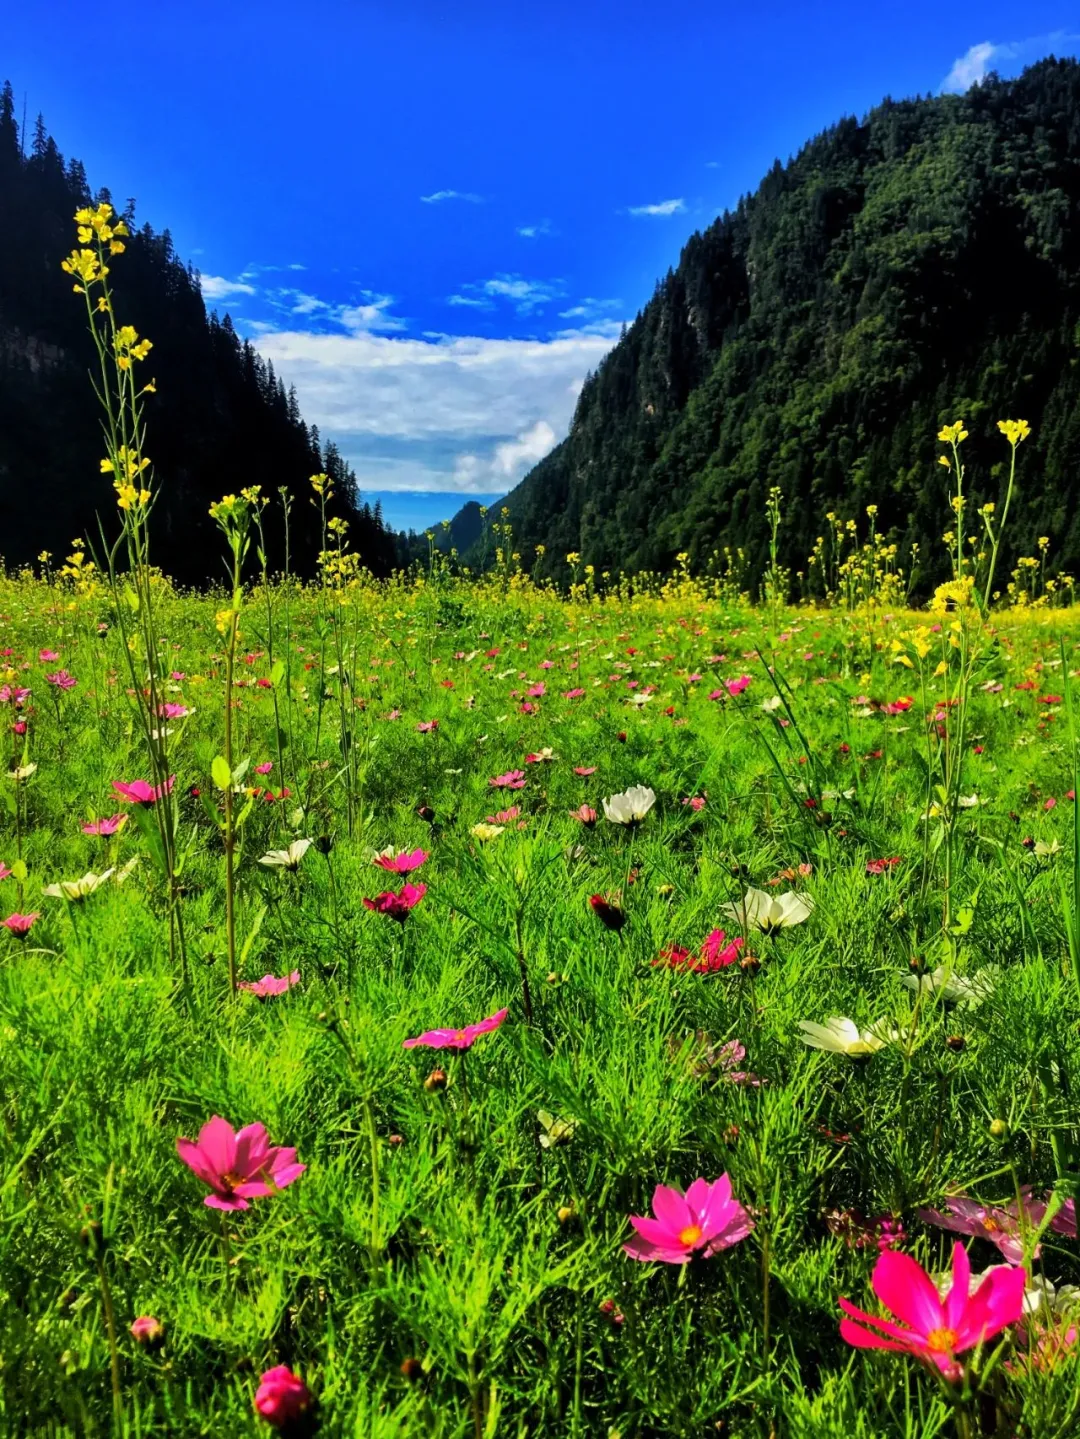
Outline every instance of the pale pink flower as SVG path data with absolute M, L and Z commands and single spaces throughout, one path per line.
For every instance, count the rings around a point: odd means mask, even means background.
M 39 652 L 39 661 L 42 663 L 51 663 L 59 660 L 59 654 L 51 649 L 41 649 Z
M 39 913 L 35 912 L 27 914 L 14 913 L 0 922 L 0 927 L 4 927 L 14 936 L 18 938 L 24 938 L 39 917 Z
M 426 1047 L 438 1050 L 444 1049 L 469 1050 L 480 1036 L 497 1030 L 507 1017 L 508 1008 L 503 1009 L 477 1023 L 467 1026 L 462 1029 L 437 1029 L 425 1032 L 415 1038 L 406 1039 L 403 1043 L 404 1048 Z
M 710 1257 L 746 1238 L 755 1226 L 746 1211 L 733 1197 L 730 1177 L 725 1174 L 711 1184 L 702 1178 L 695 1180 L 683 1195 L 679 1190 L 660 1184 L 654 1190 L 652 1207 L 655 1218 L 631 1216 L 629 1221 L 637 1232 L 636 1237 L 623 1245 L 624 1252 L 631 1258 L 645 1262 L 684 1264 L 697 1254 Z
M 487 781 L 491 787 L 518 790 L 523 789 L 526 783 L 524 771 L 513 770 L 491 778 Z
M 101 818 L 85 823 L 81 826 L 84 833 L 91 836 L 109 837 L 114 835 L 126 824 L 128 816 L 124 814 L 116 814 L 110 817 Z
M 428 733 L 436 731 L 439 727 L 439 722 L 436 718 L 428 721 L 424 721 L 417 724 L 416 729 L 418 733 Z
M 176 1142 L 178 1156 L 213 1192 L 204 1199 L 205 1206 L 223 1210 L 246 1210 L 250 1199 L 271 1195 L 293 1183 L 307 1167 L 296 1162 L 296 1149 L 270 1145 L 265 1127 L 260 1123 L 254 1123 L 236 1132 L 225 1119 L 215 1116 L 200 1129 L 198 1142 L 180 1137 Z
M 278 977 L 268 974 L 258 981 L 239 981 L 237 985 L 238 989 L 254 994 L 257 998 L 265 998 L 285 993 L 300 981 L 300 973 L 297 969 L 285 976 Z

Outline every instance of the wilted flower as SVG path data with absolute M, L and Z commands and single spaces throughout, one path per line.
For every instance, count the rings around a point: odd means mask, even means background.
M 249 1199 L 271 1195 L 293 1183 L 307 1167 L 296 1162 L 296 1149 L 270 1145 L 265 1127 L 260 1123 L 254 1123 L 236 1132 L 225 1119 L 215 1115 L 200 1130 L 198 1142 L 180 1137 L 176 1142 L 178 1156 L 213 1192 L 204 1199 L 205 1206 L 222 1210 L 243 1210 L 249 1208 Z
M 632 1259 L 685 1265 L 696 1253 L 707 1258 L 745 1239 L 755 1227 L 745 1209 L 733 1198 L 730 1177 L 725 1174 L 711 1184 L 702 1178 L 693 1181 L 684 1195 L 678 1190 L 658 1183 L 654 1191 L 652 1207 L 655 1218 L 631 1216 L 629 1220 L 638 1234 L 623 1246 L 624 1252 Z
M 426 1047 L 438 1050 L 444 1049 L 469 1050 L 480 1036 L 498 1029 L 508 1015 L 508 1009 L 504 1008 L 480 1022 L 458 1029 L 437 1029 L 425 1032 L 415 1038 L 406 1039 L 403 1043 L 404 1048 Z
M 812 912 L 813 902 L 809 897 L 792 891 L 774 897 L 761 890 L 749 888 L 742 901 L 723 905 L 722 910 L 734 919 L 744 928 L 756 927 L 766 933 L 804 922 Z
M 655 791 L 645 786 L 637 785 L 622 793 L 613 795 L 603 800 L 604 816 L 611 822 L 623 825 L 631 825 L 641 822 L 652 808 L 656 800 Z
M 269 868 L 279 868 L 293 871 L 297 870 L 301 861 L 313 842 L 310 838 L 301 838 L 291 842 L 287 849 L 269 851 L 257 861 L 262 865 Z

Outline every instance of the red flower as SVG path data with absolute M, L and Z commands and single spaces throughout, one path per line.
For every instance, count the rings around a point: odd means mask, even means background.
M 603 895 L 595 894 L 590 897 L 589 902 L 594 912 L 605 928 L 616 932 L 621 931 L 626 922 L 626 914 L 618 905 L 610 903 Z

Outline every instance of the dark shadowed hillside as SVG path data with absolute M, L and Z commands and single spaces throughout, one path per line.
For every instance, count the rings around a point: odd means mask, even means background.
M 1005 448 L 992 422 L 1010 415 L 1030 420 L 1035 434 L 1023 451 L 1023 486 L 1014 538 L 1029 553 L 1038 534 L 1050 534 L 1052 557 L 1065 568 L 1080 566 L 1080 64 L 1048 60 L 1008 82 L 993 79 L 964 95 L 882 104 L 863 120 L 845 119 L 767 175 L 757 191 L 692 239 L 640 315 L 583 389 L 569 436 L 509 496 L 518 550 L 544 543 L 552 572 L 565 578 L 564 552 L 577 551 L 600 568 L 666 568 L 683 549 L 700 568 L 718 546 L 744 544 L 758 573 L 765 550 L 765 495 L 774 484 L 784 491 L 783 560 L 801 570 L 829 508 L 856 518 L 872 502 L 897 541 L 920 543 L 926 579 L 940 563 L 946 476 L 935 464 L 939 424 L 963 416 L 971 431 L 969 474 L 982 499 L 997 499 Z
M 174 577 L 191 582 L 221 575 L 220 538 L 206 511 L 211 501 L 244 485 L 259 484 L 273 500 L 283 485 L 295 498 L 291 528 L 293 564 L 311 573 L 319 547 L 318 515 L 309 503 L 308 476 L 323 469 L 333 477 L 354 546 L 375 571 L 384 572 L 394 562 L 394 540 L 371 509 L 356 506 L 355 480 L 335 448 L 303 423 L 295 397 L 224 317 L 207 316 L 196 274 L 175 255 L 169 234 L 136 227 L 130 202 L 126 213 L 133 236 L 112 271 L 119 315 L 155 343 L 147 370 L 157 381 L 157 395 L 147 404 L 148 446 L 163 493 L 155 512 L 155 559 Z M 25 155 L 9 85 L 0 96 L 0 440 L 0 556 L 9 564 L 32 560 L 42 549 L 63 556 L 73 536 L 98 535 L 98 513 L 112 526 L 112 484 L 100 472 L 100 419 L 88 375 L 94 352 L 87 332 L 85 307 L 59 266 L 75 243 L 73 212 L 91 198 L 86 176 L 79 161 L 65 161 L 40 121 Z M 283 537 L 276 503 L 267 513 L 273 566 L 283 563 Z

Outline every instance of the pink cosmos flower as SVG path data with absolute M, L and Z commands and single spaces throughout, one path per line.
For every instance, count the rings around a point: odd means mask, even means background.
M 987 1239 L 996 1246 L 1008 1264 L 1023 1263 L 1023 1242 L 1019 1208 L 1015 1199 L 1004 1206 L 986 1205 L 965 1196 L 951 1196 L 945 1201 L 944 1212 L 928 1209 L 918 1210 L 918 1217 L 925 1222 L 956 1233 Z M 1032 1202 L 1026 1192 L 1023 1196 L 1025 1210 L 1024 1224 L 1030 1232 L 1036 1229 L 1046 1211 L 1046 1204 L 1040 1201 Z M 1064 1205 L 1050 1225 L 1060 1233 L 1076 1235 L 1075 1208 L 1069 1213 Z M 1039 1258 L 1041 1246 L 1036 1246 L 1032 1257 Z
M 674 1188 L 658 1184 L 654 1191 L 652 1208 L 656 1218 L 630 1216 L 630 1222 L 638 1234 L 623 1246 L 624 1252 L 631 1258 L 645 1262 L 685 1264 L 697 1253 L 707 1258 L 745 1239 L 755 1226 L 746 1211 L 733 1197 L 730 1178 L 725 1174 L 711 1184 L 701 1178 L 694 1181 L 684 1195 Z
M 214 1191 L 203 1200 L 207 1207 L 230 1211 L 248 1209 L 250 1199 L 270 1195 L 294 1182 L 308 1166 L 296 1162 L 296 1149 L 270 1145 L 265 1127 L 260 1123 L 251 1124 L 236 1132 L 225 1119 L 215 1115 L 201 1128 L 197 1142 L 186 1138 L 176 1139 L 178 1158 Z
M 518 770 L 513 770 L 489 779 L 488 783 L 491 787 L 518 790 L 523 789 L 526 783 L 524 771 Z
M 574 688 L 564 693 L 564 699 L 569 700 L 577 699 L 583 697 L 586 693 L 585 689 L 581 688 Z
M 902 863 L 902 858 L 898 856 L 868 861 L 866 865 L 866 873 L 869 875 L 880 875 L 887 872 L 890 869 Z
M 0 922 L 0 927 L 4 927 L 15 937 L 24 938 L 39 917 L 39 913 L 34 912 L 27 914 L 14 913 Z
M 746 1049 L 737 1039 L 732 1039 L 720 1047 L 716 1054 L 715 1064 L 720 1068 L 724 1080 L 729 1083 L 759 1088 L 763 1082 L 759 1076 L 736 1068 L 745 1059 Z
M 181 719 L 187 716 L 190 712 L 187 706 L 178 703 L 166 702 L 158 705 L 158 713 L 159 717 L 169 720 Z
M 374 912 L 382 913 L 403 924 L 408 917 L 409 912 L 419 903 L 426 893 L 427 886 L 423 883 L 416 884 L 406 883 L 398 894 L 389 890 L 381 893 L 374 899 L 363 898 L 364 907 Z
M 521 813 L 520 807 L 515 805 L 503 810 L 498 811 L 496 814 L 487 816 L 485 823 L 492 824 L 507 825 L 518 819 Z
M 129 1331 L 136 1342 L 142 1345 L 153 1345 L 161 1338 L 164 1332 L 164 1327 L 159 1319 L 153 1316 L 145 1315 L 137 1318 L 130 1326 Z
M 115 835 L 126 823 L 128 818 L 127 814 L 116 814 L 110 817 L 96 819 L 81 826 L 84 833 L 91 836 L 109 837 Z
M 417 724 L 416 728 L 418 733 L 428 733 L 436 731 L 439 727 L 439 721 L 436 719 L 422 722 Z
M 590 828 L 596 824 L 598 819 L 598 815 L 597 811 L 587 804 L 582 804 L 578 809 L 569 811 L 570 817 L 577 819 L 583 824 Z
M 375 865 L 386 871 L 399 874 L 409 873 L 421 867 L 430 857 L 428 852 L 419 848 L 409 852 L 402 852 L 395 855 L 377 855 L 372 859 Z
M 237 988 L 246 992 L 250 992 L 260 999 L 285 993 L 300 981 L 300 974 L 298 970 L 293 970 L 290 974 L 279 978 L 269 974 L 257 981 L 242 981 L 238 982 Z
M 0 882 L 11 876 L 12 871 L 2 862 L 0 862 Z
M 64 669 L 45 675 L 46 682 L 61 690 L 67 691 L 73 688 L 77 683 L 76 679 Z
M 676 945 L 671 945 L 662 950 L 653 962 L 653 966 L 664 964 L 672 968 L 699 973 L 711 973 L 727 967 L 737 960 L 745 942 L 741 936 L 728 941 L 724 930 L 714 928 L 704 940 L 696 957 L 683 947 Z
M 256 766 L 255 765 L 254 773 L 261 775 L 265 775 L 271 773 L 273 769 L 273 761 L 268 761 Z
M 883 1349 L 908 1354 L 937 1369 L 948 1380 L 958 1379 L 963 1371 L 955 1356 L 979 1346 L 1022 1318 L 1026 1277 L 1024 1268 L 1003 1266 L 991 1270 L 974 1294 L 970 1294 L 970 1262 L 961 1242 L 955 1243 L 953 1253 L 953 1285 L 943 1300 L 928 1273 L 910 1255 L 890 1250 L 880 1254 L 871 1281 L 875 1293 L 901 1324 L 869 1315 L 841 1297 L 839 1304 L 846 1317 L 840 1324 L 841 1336 L 854 1347 Z
M 59 654 L 51 649 L 43 649 L 39 651 L 39 661 L 42 663 L 52 663 L 59 659 Z
M 313 1402 L 313 1396 L 305 1383 L 287 1365 L 279 1365 L 268 1370 L 262 1375 L 254 1400 L 254 1406 L 257 1413 L 273 1427 L 283 1429 L 305 1413 Z
M 112 787 L 126 802 L 148 805 L 158 802 L 163 796 L 171 793 L 177 776 L 171 775 L 163 785 L 151 786 L 147 781 L 137 780 L 129 783 L 113 781 Z
M 595 773 L 597 768 L 596 766 L 574 766 L 574 774 L 580 777 L 588 777 Z
M 403 1048 L 410 1049 L 421 1046 L 438 1050 L 449 1049 L 464 1051 L 469 1049 L 481 1035 L 497 1030 L 507 1017 L 508 1009 L 504 1008 L 475 1024 L 469 1025 L 462 1029 L 436 1029 L 424 1032 L 420 1036 L 403 1041 Z
M 824 1216 L 826 1226 L 831 1234 L 843 1239 L 849 1249 L 863 1250 L 873 1244 L 880 1252 L 897 1247 L 905 1241 L 906 1235 L 902 1220 L 891 1214 L 885 1214 L 873 1219 L 868 1219 L 857 1209 L 832 1210 Z
M 725 687 L 729 695 L 733 698 L 744 692 L 751 682 L 751 676 L 743 674 L 733 680 L 724 681 Z
M 531 698 L 539 698 L 544 696 L 546 692 L 546 687 L 545 683 L 541 681 L 531 686 L 527 691 L 527 695 Z
M 681 802 L 683 806 L 688 806 L 694 813 L 699 812 L 704 809 L 706 802 L 705 798 L 698 796 L 683 798 Z

